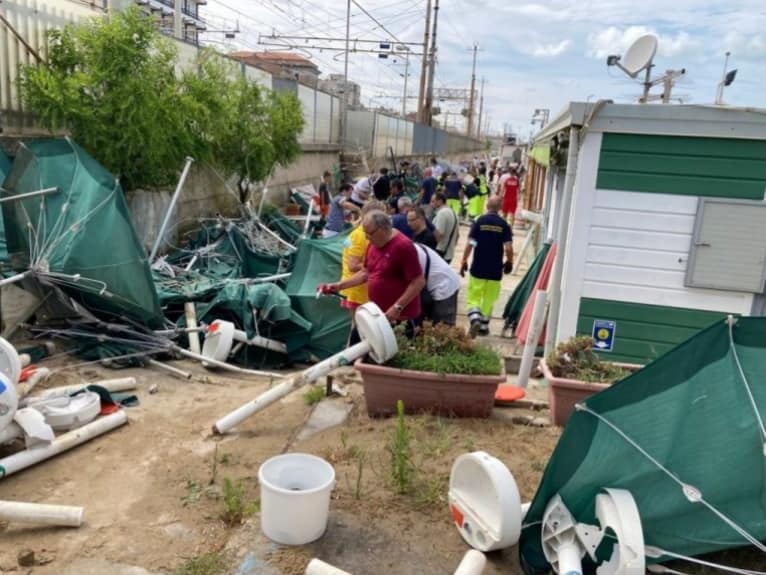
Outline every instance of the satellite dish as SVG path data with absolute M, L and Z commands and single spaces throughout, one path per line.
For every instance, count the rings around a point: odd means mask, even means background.
M 647 34 L 638 38 L 627 50 L 622 61 L 622 68 L 628 75 L 634 78 L 643 70 L 650 66 L 657 50 L 658 42 L 657 37 L 651 34 Z

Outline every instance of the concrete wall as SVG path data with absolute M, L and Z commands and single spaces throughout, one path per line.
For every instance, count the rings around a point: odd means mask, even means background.
M 235 217 L 239 215 L 239 198 L 236 178 L 227 179 L 228 188 L 214 170 L 205 166 L 192 165 L 164 238 L 164 246 L 178 245 L 186 232 L 196 229 L 201 219 L 213 218 L 218 214 Z M 278 205 L 286 204 L 290 189 L 304 184 L 312 184 L 317 188 L 324 170 L 331 170 L 338 161 L 338 147 L 325 146 L 305 150 L 298 160 L 286 168 L 278 167 L 268 185 L 268 201 Z M 148 252 L 152 247 L 170 203 L 174 187 L 166 190 L 136 190 L 126 194 L 137 233 Z M 252 196 L 252 204 L 257 207 L 260 199 L 260 189 L 255 189 Z

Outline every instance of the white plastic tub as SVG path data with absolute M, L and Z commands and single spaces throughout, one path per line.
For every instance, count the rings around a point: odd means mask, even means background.
M 335 484 L 335 469 L 326 461 L 313 455 L 300 453 L 289 453 L 270 458 L 261 465 L 258 473 L 261 496 L 261 527 L 264 534 L 274 542 L 289 545 L 302 545 L 313 541 L 321 537 L 326 529 L 329 511 L 330 494 Z

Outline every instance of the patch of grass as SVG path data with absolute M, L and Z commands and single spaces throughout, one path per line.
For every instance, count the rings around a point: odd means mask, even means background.
M 228 478 L 224 478 L 223 487 L 223 497 L 224 509 L 222 514 L 222 518 L 227 525 L 234 526 L 242 524 L 246 518 L 259 511 L 260 506 L 258 501 L 248 501 L 246 491 L 244 484 L 241 480 L 234 482 Z
M 185 486 L 185 494 L 181 497 L 182 505 L 185 507 L 193 503 L 198 502 L 203 492 L 202 486 L 199 482 L 187 478 Z
M 502 372 L 502 362 L 500 356 L 491 348 L 478 344 L 460 328 L 443 324 L 432 325 L 426 321 L 413 338 L 407 338 L 399 327 L 396 332 L 399 352 L 385 364 L 391 367 L 446 374 L 497 375 Z
M 415 467 L 413 463 L 409 432 L 404 415 L 404 404 L 401 400 L 397 400 L 397 424 L 389 448 L 391 458 L 390 477 L 395 490 L 399 494 L 405 494 L 411 491 L 415 475 Z
M 307 405 L 311 406 L 316 404 L 320 402 L 325 396 L 325 388 L 320 385 L 314 385 L 309 388 L 303 395 L 304 400 Z
M 440 476 L 432 477 L 418 483 L 414 493 L 416 504 L 422 507 L 432 507 L 436 506 L 441 507 L 446 503 L 448 490 L 448 479 Z
M 174 571 L 174 575 L 223 575 L 228 569 L 230 565 L 228 558 L 222 552 L 211 552 L 190 558 L 182 565 Z

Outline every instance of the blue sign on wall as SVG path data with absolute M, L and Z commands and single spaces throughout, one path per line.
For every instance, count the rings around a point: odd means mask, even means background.
M 605 320 L 597 320 L 599 319 L 593 321 L 592 336 L 594 340 L 594 347 L 596 351 L 611 352 L 613 349 L 614 340 L 616 328 L 616 322 Z

